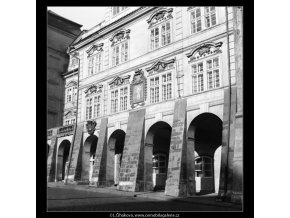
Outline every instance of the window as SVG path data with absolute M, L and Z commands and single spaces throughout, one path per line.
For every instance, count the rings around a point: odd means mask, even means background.
M 127 8 L 128 7 L 123 6 L 125 7 L 113 7 L 113 16 L 117 15 L 119 13 Z
M 215 7 L 205 7 L 205 26 L 208 28 L 212 26 L 216 25 L 216 12 Z
M 68 125 L 76 123 L 75 122 L 75 118 L 70 119 L 66 120 L 65 119 L 65 124 L 63 125 Z
M 155 77 L 150 79 L 150 103 L 155 103 L 160 101 L 159 96 L 161 95 L 162 97 L 162 101 L 172 99 L 172 76 L 171 71 L 170 73 L 166 73 Z M 160 83 L 161 80 L 161 85 Z M 160 92 L 161 90 L 161 93 Z
M 202 30 L 213 26 L 217 24 L 216 13 L 216 7 L 193 7 L 193 8 L 190 12 L 191 33 L 192 34 L 196 33 Z
M 203 92 L 206 88 L 208 90 L 220 87 L 220 80 L 219 57 L 213 57 L 215 58 L 208 59 L 204 61 L 192 65 L 192 86 L 193 93 Z M 205 71 L 204 66 L 206 66 L 206 70 Z M 205 84 L 207 84 L 207 87 L 205 87 Z
M 88 58 L 88 75 L 90 76 L 101 71 L 102 55 L 102 53 L 97 53 L 97 54 L 92 56 Z
M 97 96 L 90 97 L 86 99 L 86 120 L 99 117 L 101 116 L 101 96 L 99 95 L 95 95 Z
M 154 155 L 152 160 L 153 162 L 153 172 L 157 174 L 164 173 L 168 172 L 167 171 L 166 155 L 164 154 L 157 154 L 155 155 Z
M 91 119 L 92 119 L 92 104 L 93 98 L 91 97 L 92 98 L 87 98 L 86 101 L 86 120 Z
M 66 103 L 67 102 L 71 102 L 72 100 L 72 88 L 68 88 L 67 91 Z
M 212 158 L 210 157 L 203 156 L 201 157 L 197 157 L 195 160 L 195 177 L 213 177 L 213 167 Z
M 198 6 L 198 8 L 194 8 L 193 12 L 192 10 L 190 14 L 191 26 L 191 33 L 195 33 L 200 31 L 202 30 L 201 21 L 201 10 Z
M 126 87 L 128 86 L 117 89 L 111 91 L 111 113 L 115 113 L 119 111 L 124 111 L 128 109 L 128 87 Z
M 166 45 L 170 43 L 171 41 L 171 32 L 170 21 L 168 21 L 158 26 L 151 29 L 150 32 L 150 44 L 151 50 L 153 50 Z
M 127 41 L 120 43 L 116 45 L 113 47 L 112 56 L 112 66 L 115 66 L 125 62 L 128 61 L 128 41 Z

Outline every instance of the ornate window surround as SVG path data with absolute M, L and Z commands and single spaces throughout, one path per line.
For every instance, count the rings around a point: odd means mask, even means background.
M 109 82 L 108 83 L 109 87 L 108 96 L 109 96 L 108 103 L 109 101 L 110 114 L 115 113 L 121 112 L 126 110 L 120 110 L 120 89 L 123 88 L 127 87 L 127 110 L 129 109 L 129 91 L 130 89 L 129 84 L 130 84 L 129 80 L 131 76 L 132 75 L 128 75 L 124 76 L 116 76 Z M 118 95 L 117 99 L 119 103 L 118 102 L 117 111 L 112 112 L 111 97 L 111 92 L 118 90 Z
M 176 60 L 176 58 L 172 58 L 174 59 L 166 60 L 159 60 L 157 61 L 149 67 L 145 69 L 148 73 L 147 81 L 148 85 L 147 94 L 149 97 L 148 99 L 150 104 L 160 103 L 163 102 L 174 99 L 175 97 L 175 83 L 176 83 L 175 79 L 176 69 L 174 64 Z M 162 100 L 162 96 L 163 92 L 162 87 L 162 76 L 164 75 L 168 75 L 166 74 L 171 73 L 171 85 L 172 83 L 171 90 L 171 98 L 166 100 Z M 150 79 L 151 79 L 158 76 L 159 78 L 159 101 L 154 103 L 150 103 L 151 96 L 150 93 Z
M 208 42 L 197 46 L 191 50 L 192 51 L 186 54 L 189 59 L 188 63 L 190 64 L 192 83 L 193 85 L 193 77 L 192 66 L 199 63 L 203 62 L 203 91 L 199 91 L 195 92 L 194 91 L 192 87 L 192 93 L 201 93 L 205 91 L 217 89 L 216 88 L 222 87 L 223 82 L 222 81 L 222 60 L 221 62 L 222 56 L 219 54 L 222 53 L 221 48 L 221 47 L 223 43 L 221 42 L 216 43 L 212 42 Z M 218 58 L 219 80 L 219 85 L 218 87 L 214 87 L 209 89 L 208 84 L 207 65 L 206 65 L 208 60 L 216 58 L 217 57 Z
M 103 105 L 102 103 L 103 97 L 102 92 L 103 94 L 103 85 L 99 84 L 98 85 L 94 84 L 93 84 L 84 91 L 85 96 L 84 101 L 84 111 L 85 115 L 84 116 L 84 120 L 86 120 L 87 114 L 87 100 L 91 98 L 92 98 L 92 106 L 91 104 L 92 110 L 92 117 L 87 119 L 91 119 L 96 117 L 93 116 L 96 114 L 94 110 L 95 110 L 94 105 L 95 107 L 95 97 L 96 97 L 100 96 L 101 100 L 100 101 L 100 116 L 98 117 L 102 116 L 102 109 Z
M 144 73 L 142 69 L 137 69 L 134 74 L 133 79 L 130 85 L 130 100 L 131 108 L 134 108 L 138 106 L 144 106 L 147 98 L 147 79 L 144 75 Z M 143 94 L 142 98 L 144 98 L 139 100 L 135 100 L 133 99 L 134 91 L 134 87 L 139 85 L 140 87 L 141 85 L 143 90 L 139 90 L 144 93 Z
M 122 29 L 117 31 L 116 31 L 109 40 L 111 41 L 111 49 L 110 53 L 112 61 L 110 61 L 110 65 L 113 67 L 117 66 L 130 60 L 130 34 L 131 30 L 129 29 L 126 30 Z M 123 61 L 122 60 L 121 44 L 127 42 L 128 46 L 127 51 L 127 60 Z M 119 46 L 119 63 L 117 64 L 113 63 L 114 49 L 117 46 Z
M 147 19 L 147 23 L 149 24 L 148 29 L 149 29 L 148 33 L 149 45 L 149 51 L 153 51 L 160 48 L 172 43 L 173 41 L 173 15 L 172 17 L 173 8 L 167 8 L 169 9 L 164 8 L 160 8 L 162 9 L 159 9 L 150 15 L 149 19 Z M 170 42 L 165 44 L 166 45 L 162 45 L 162 37 L 161 26 L 168 21 L 170 25 Z M 155 48 L 155 42 L 154 44 L 154 48 L 151 48 L 151 30 L 158 28 L 159 28 L 159 44 L 158 48 Z
M 87 51 L 86 49 L 87 57 L 87 68 L 86 66 L 87 72 L 86 70 L 87 74 L 88 77 L 94 75 L 96 72 L 95 66 L 96 64 L 94 61 L 93 70 L 93 74 L 90 74 L 89 71 L 89 64 L 90 58 L 94 58 L 94 56 L 99 55 L 101 56 L 100 61 L 100 70 L 99 72 L 103 70 L 103 49 L 104 43 L 99 43 L 101 44 L 93 44 Z

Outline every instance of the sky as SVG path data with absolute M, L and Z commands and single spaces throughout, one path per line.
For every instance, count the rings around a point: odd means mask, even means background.
M 87 30 L 91 28 L 99 23 L 104 19 L 105 11 L 105 7 L 48 7 L 48 10 L 50 10 L 58 14 L 63 17 L 75 22 L 84 26 L 80 29 L 82 30 Z

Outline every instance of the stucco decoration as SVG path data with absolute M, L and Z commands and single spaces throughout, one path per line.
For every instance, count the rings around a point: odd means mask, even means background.
M 85 95 L 85 97 L 87 97 L 96 93 L 98 93 L 102 92 L 103 85 L 96 85 L 94 84 L 92 85 L 84 91 Z
M 221 47 L 223 43 L 221 42 L 216 43 L 210 42 L 206 43 L 204 43 L 193 48 L 191 52 L 187 54 L 186 54 L 188 58 L 190 58 L 189 62 L 193 61 L 200 58 L 210 55 L 220 53 L 222 52 L 220 48 Z
M 95 44 L 90 47 L 86 52 L 87 52 L 88 56 L 89 57 L 95 53 L 95 51 L 99 52 L 103 51 L 103 48 L 102 48 L 104 44 L 105 43 L 101 43 L 99 44 Z
M 65 86 L 65 88 L 72 87 L 73 86 L 77 86 L 77 82 L 75 81 L 72 81 L 68 82 Z
M 147 95 L 147 80 L 142 69 L 137 69 L 133 77 L 133 80 L 130 86 L 130 103 L 132 108 L 134 108 L 138 106 L 144 106 L 145 104 L 146 99 Z
M 128 84 L 129 82 L 130 75 L 126 75 L 128 76 L 118 76 L 114 77 L 114 79 L 108 83 L 111 89 L 112 89 L 119 86 Z
M 172 18 L 173 16 L 172 17 L 173 8 L 165 9 L 167 8 L 163 8 L 159 10 L 158 11 L 153 13 L 149 18 L 147 21 L 148 25 L 149 23 L 149 28 L 150 28 L 154 25 L 165 20 Z
M 88 134 L 91 135 L 94 133 L 96 125 L 97 124 L 96 121 L 90 120 L 91 121 L 87 121 L 86 126 Z
M 150 74 L 149 75 L 155 72 L 160 72 L 168 69 L 173 68 L 173 63 L 175 62 L 176 58 L 174 58 L 167 61 L 163 60 L 156 61 L 152 66 L 151 66 L 147 68 L 146 67 L 146 71 Z
M 129 33 L 130 35 L 131 30 L 129 29 L 125 30 L 120 30 L 115 33 L 110 39 L 111 43 L 112 42 L 111 46 L 113 46 L 117 43 L 122 42 L 120 41 L 124 41 L 130 38 Z

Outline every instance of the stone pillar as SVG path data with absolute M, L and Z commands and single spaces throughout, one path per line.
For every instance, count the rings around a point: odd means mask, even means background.
M 76 133 L 74 136 L 73 143 L 71 147 L 70 148 L 69 158 L 72 158 L 68 161 L 70 161 L 70 164 L 68 164 L 69 169 L 68 170 L 69 174 L 67 178 L 67 182 L 70 183 L 75 183 L 75 179 L 76 180 L 80 179 L 81 167 L 80 169 L 81 162 L 82 148 L 83 128 L 83 123 L 81 123 L 77 125 Z M 72 155 L 71 153 L 72 151 Z
M 50 148 L 48 157 L 47 162 L 47 181 L 50 182 L 54 182 L 55 180 L 56 171 L 55 173 L 56 167 L 56 158 L 57 144 L 57 140 L 56 129 L 53 130 L 53 135 L 52 135 Z
M 183 196 L 187 196 L 187 177 L 186 172 L 187 174 L 186 163 L 187 156 L 186 149 L 187 149 L 186 142 L 186 109 L 187 103 L 186 99 L 178 99 L 175 103 L 173 122 L 171 137 L 169 158 L 167 179 L 165 189 L 165 195 L 175 196 L 176 197 Z
M 145 186 L 143 178 L 144 178 L 144 135 L 145 113 L 145 109 L 140 109 L 142 110 L 133 111 L 129 113 L 129 117 L 126 135 L 125 138 L 122 161 L 120 170 L 119 185 L 117 189 L 127 191 L 143 191 Z
M 187 182 L 187 195 L 190 196 L 194 195 L 196 194 L 196 190 L 195 173 L 195 143 L 194 138 L 188 137 L 187 144 Z
M 109 181 L 106 176 L 107 165 L 106 161 L 107 157 L 107 132 L 108 118 L 102 118 L 101 121 L 99 136 L 97 146 L 95 158 L 95 162 L 94 166 L 92 179 L 90 183 L 90 185 L 97 185 L 98 187 L 109 186 L 109 182 L 112 186 L 113 182 L 113 178 Z
M 231 199 L 232 201 L 242 203 L 243 199 L 243 139 L 243 7 L 233 7 L 234 27 L 235 52 L 236 77 L 237 89 L 237 110 L 236 117 L 235 140 L 235 144 L 233 162 L 233 183 Z

